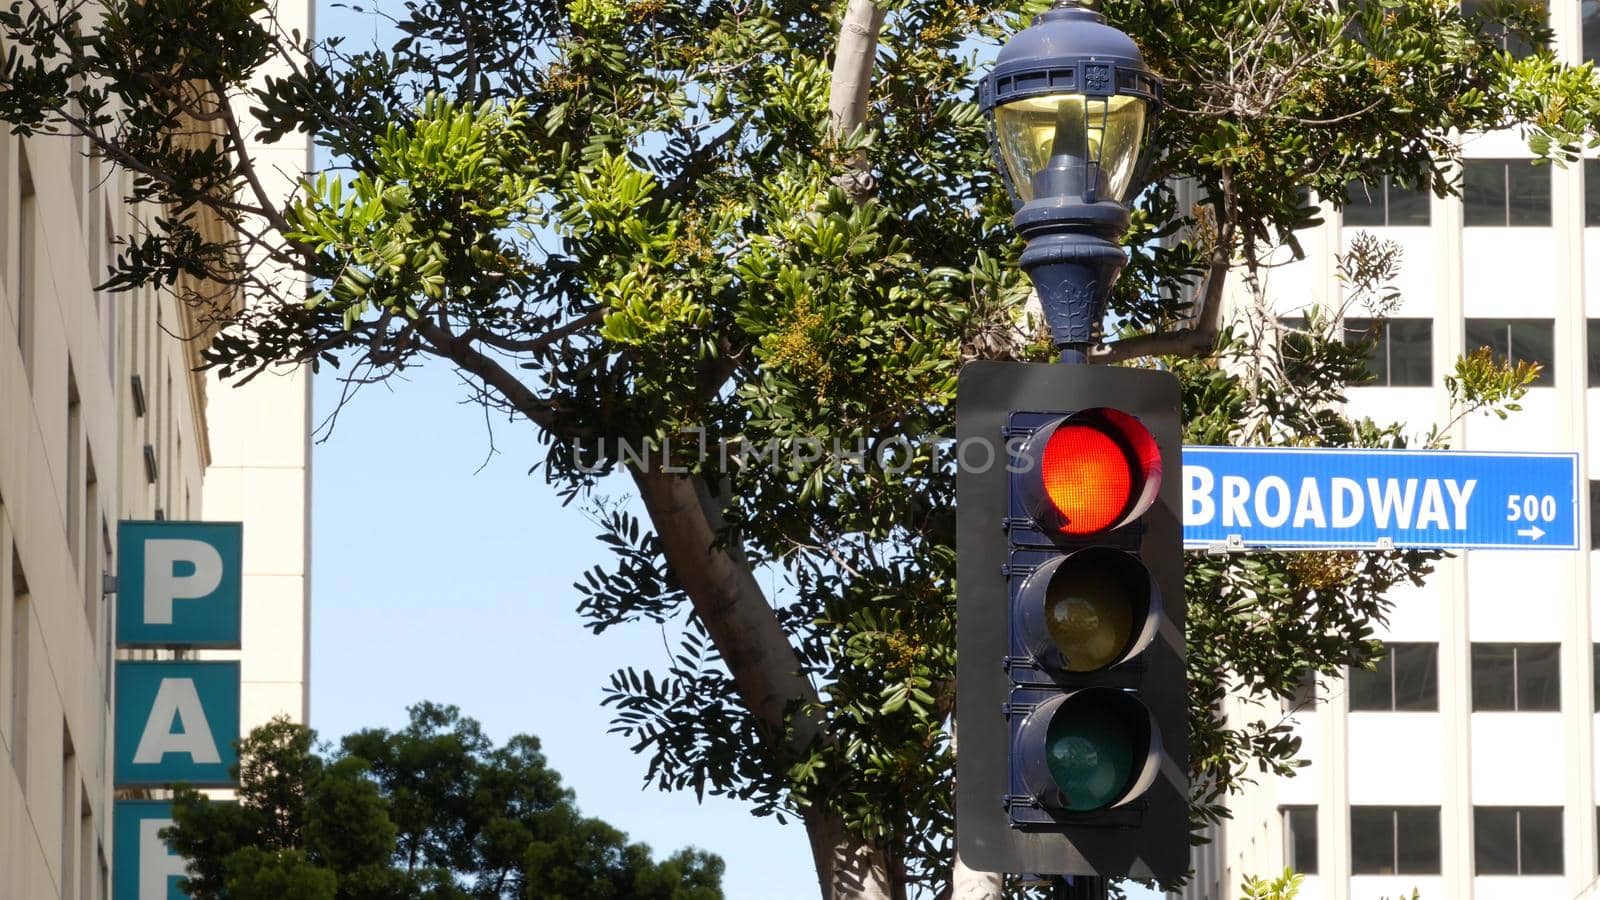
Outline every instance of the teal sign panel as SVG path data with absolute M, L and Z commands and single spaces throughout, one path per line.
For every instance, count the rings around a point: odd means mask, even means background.
M 112 900 L 188 900 L 178 886 L 179 879 L 186 876 L 186 860 L 172 853 L 159 836 L 160 829 L 172 825 L 170 802 L 147 800 L 115 800 L 113 816 L 113 837 L 114 847 Z
M 198 787 L 228 787 L 234 784 L 230 769 L 237 761 L 234 743 L 240 736 L 240 669 L 238 661 L 116 661 L 114 775 L 115 787 L 187 784 Z
M 241 645 L 242 557 L 242 523 L 159 521 L 122 521 L 118 523 L 117 645 L 122 648 L 157 647 L 194 647 L 238 650 Z

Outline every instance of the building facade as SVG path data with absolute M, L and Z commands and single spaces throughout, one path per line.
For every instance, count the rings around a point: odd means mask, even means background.
M 205 324 L 169 294 L 150 290 L 113 294 L 95 290 L 115 252 L 115 237 L 133 233 L 139 211 L 124 204 L 127 178 L 89 156 L 79 138 L 0 136 L 0 758 L 0 897 L 33 900 L 102 900 L 111 896 L 113 660 L 135 654 L 113 648 L 117 521 L 127 519 L 205 519 L 245 523 L 243 650 L 225 655 L 242 659 L 242 725 L 245 730 L 278 713 L 304 722 L 308 712 L 309 376 L 300 370 L 265 375 L 243 390 L 218 384 L 196 369 Z M 310 164 L 310 146 L 304 142 L 271 149 L 271 165 L 284 191 Z M 310 7 L 288 3 L 277 10 L 284 27 L 311 33 Z
M 1238 897 L 1244 876 L 1273 877 L 1289 867 L 1307 875 L 1300 897 L 1345 900 L 1407 897 L 1494 900 L 1586 897 L 1597 876 L 1596 689 L 1600 643 L 1594 504 L 1600 472 L 1588 451 L 1600 444 L 1600 165 L 1534 166 L 1517 134 L 1463 136 L 1462 198 L 1441 198 L 1399 183 L 1360 186 L 1342 213 L 1324 204 L 1325 225 L 1306 235 L 1307 258 L 1273 271 L 1267 289 L 1275 316 L 1294 320 L 1310 305 L 1343 312 L 1347 330 L 1367 329 L 1366 312 L 1345 307 L 1335 261 L 1358 230 L 1395 242 L 1404 250 L 1400 304 L 1382 330 L 1371 366 L 1379 381 L 1348 391 L 1350 414 L 1406 423 L 1419 435 L 1432 423 L 1449 423 L 1450 446 L 1465 450 L 1578 451 L 1589 482 L 1579 498 L 1581 552 L 1467 551 L 1441 562 L 1424 587 L 1395 592 L 1390 620 L 1378 632 L 1388 651 L 1378 670 L 1315 686 L 1316 702 L 1284 708 L 1234 701 L 1226 712 L 1240 721 L 1291 721 L 1308 765 L 1292 778 L 1267 777 L 1229 803 L 1233 816 L 1195 856 L 1195 877 L 1182 897 L 1209 900 Z M 1539 362 L 1543 372 L 1510 419 L 1484 415 L 1456 419 L 1443 383 L 1459 356 L 1484 345 L 1504 359 Z M 1561 2 L 1549 6 L 1557 53 L 1572 63 L 1600 57 L 1600 3 Z

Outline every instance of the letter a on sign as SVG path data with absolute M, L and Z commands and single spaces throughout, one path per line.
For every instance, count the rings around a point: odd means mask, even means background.
M 239 649 L 241 637 L 242 525 L 238 523 L 121 521 L 119 527 L 117 643 L 122 648 L 172 646 Z
M 233 744 L 239 737 L 240 670 L 237 661 L 170 662 L 122 661 L 116 662 L 115 786 L 163 785 L 182 782 L 198 787 L 225 787 L 233 785 L 229 770 L 237 761 Z
M 187 874 L 187 860 L 171 852 L 159 835 L 162 829 L 172 825 L 171 804 L 166 801 L 116 800 L 114 807 L 114 855 L 112 900 L 186 900 L 186 896 L 178 887 L 178 880 Z

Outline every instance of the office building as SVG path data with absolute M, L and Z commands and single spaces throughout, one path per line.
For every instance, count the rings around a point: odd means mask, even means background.
M 1584 896 L 1597 876 L 1596 658 L 1600 644 L 1592 507 L 1600 472 L 1588 452 L 1600 443 L 1600 162 L 1568 167 L 1534 166 L 1517 134 L 1495 133 L 1461 138 L 1463 197 L 1442 199 L 1399 182 L 1357 186 L 1342 214 L 1326 205 L 1326 225 L 1304 235 L 1307 258 L 1272 272 L 1266 290 L 1275 316 L 1294 319 L 1311 303 L 1333 312 L 1344 306 L 1335 259 L 1360 229 L 1397 244 L 1404 250 L 1400 305 L 1390 313 L 1371 363 L 1378 382 L 1349 390 L 1348 412 L 1381 422 L 1404 421 L 1414 434 L 1454 419 L 1443 381 L 1460 355 L 1486 345 L 1503 359 L 1539 362 L 1542 374 L 1510 419 L 1479 415 L 1453 421 L 1447 434 L 1458 450 L 1578 451 L 1590 486 L 1579 494 L 1581 551 L 1468 551 L 1442 562 L 1424 587 L 1395 591 L 1390 619 L 1379 631 L 1388 651 L 1377 671 L 1318 685 L 1316 703 L 1288 710 L 1234 701 L 1227 712 L 1238 721 L 1292 721 L 1308 766 L 1292 779 L 1257 774 L 1258 783 L 1229 802 L 1233 815 L 1195 855 L 1195 878 L 1181 896 L 1201 900 L 1238 898 L 1244 876 L 1273 877 L 1289 867 L 1307 875 L 1301 897 L 1352 900 L 1420 896 L 1453 900 L 1536 900 Z M 1600 3 L 1550 4 L 1557 53 L 1573 63 L 1600 55 Z M 1368 311 L 1344 308 L 1348 330 L 1369 329 Z
M 236 391 L 195 370 L 206 328 L 203 318 L 168 294 L 150 290 L 114 294 L 95 290 L 115 252 L 114 238 L 132 233 L 144 211 L 123 203 L 130 180 L 87 154 L 81 138 L 0 136 L 0 897 L 34 900 L 104 900 L 112 883 L 112 660 L 132 653 L 114 650 L 112 628 L 117 521 L 125 519 L 205 519 L 244 522 L 244 650 L 230 655 L 242 658 L 244 729 L 280 712 L 302 721 L 307 714 L 309 380 L 303 371 L 267 375 Z M 268 153 L 281 189 L 309 165 L 309 145 L 278 145 Z M 279 6 L 280 22 L 310 32 L 309 6 Z

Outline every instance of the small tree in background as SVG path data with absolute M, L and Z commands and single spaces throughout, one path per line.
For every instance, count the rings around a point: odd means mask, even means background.
M 659 787 L 731 796 L 804 823 L 823 899 L 998 894 L 999 883 L 954 865 L 950 796 L 954 647 L 953 465 L 930 441 L 947 436 L 958 366 L 970 358 L 1048 359 L 1050 349 L 1020 322 L 1029 288 L 973 91 L 983 54 L 1045 3 L 872 0 L 417 0 L 398 6 L 387 47 L 312 40 L 278 27 L 265 0 L 106 1 L 16 0 L 0 12 L 0 116 L 22 133 L 75 132 L 130 177 L 132 196 L 159 214 L 127 240 L 107 279 L 113 289 L 203 283 L 184 300 L 209 304 L 219 285 L 252 301 L 205 352 L 224 377 L 247 378 L 279 363 L 343 364 L 351 390 L 433 359 L 457 369 L 471 397 L 547 442 L 543 474 L 574 497 L 613 474 L 636 490 L 646 514 L 601 510 L 603 563 L 582 577 L 579 606 L 595 631 L 633 622 L 672 623 L 670 657 L 613 674 L 608 701 Z M 1269 265 L 1300 253 L 1296 232 L 1318 221 L 1305 190 L 1341 204 L 1353 182 L 1420 178 L 1438 193 L 1457 190 L 1458 135 L 1518 127 L 1539 159 L 1577 159 L 1600 118 L 1600 90 L 1589 67 L 1565 67 L 1546 50 L 1513 60 L 1490 27 L 1538 48 L 1550 37 L 1539 8 L 1506 2 L 1466 17 L 1451 0 L 1105 0 L 1108 21 L 1131 34 L 1167 85 L 1168 109 L 1150 140 L 1155 161 L 1134 212 L 1129 264 L 1110 303 L 1119 338 L 1094 354 L 1099 362 L 1171 366 L 1184 382 L 1187 442 L 1392 447 L 1427 438 L 1343 415 L 1344 385 L 1361 378 L 1365 351 L 1328 322 L 1287 333 L 1259 290 Z M 1224 696 L 1248 695 L 1274 710 L 1310 670 L 1328 678 L 1373 660 L 1388 587 L 1426 574 L 1429 553 L 1194 556 L 1187 574 L 1195 825 L 1227 815 L 1225 799 L 1255 772 L 1293 772 L 1299 743 L 1282 720 L 1226 721 L 1217 712 Z M 286 191 L 269 189 L 270 158 L 250 146 L 305 131 L 342 162 Z M 1481 358 L 1451 388 L 1462 412 L 1514 402 L 1521 378 Z M 1398 255 L 1373 243 L 1344 257 L 1350 300 L 1385 297 Z M 415 490 L 402 446 L 372 449 L 372 461 Z M 425 866 L 433 843 L 411 834 L 396 839 Z M 1230 282 L 1246 313 L 1236 325 L 1221 315 Z M 284 288 L 286 271 L 314 284 L 310 296 Z M 414 548 L 396 539 L 389 564 L 407 565 Z M 201 210 L 234 228 L 199 228 Z M 871 463 L 816 451 L 838 445 Z
M 337 754 L 318 753 L 312 730 L 278 717 L 239 742 L 238 803 L 213 801 L 190 789 L 179 789 L 174 805 L 174 826 L 162 833 L 172 849 L 192 861 L 186 891 L 197 900 L 516 900 L 523 898 L 650 900 L 720 900 L 724 864 L 716 855 L 686 848 L 657 863 L 646 845 L 627 842 L 626 835 L 601 820 L 581 816 L 558 774 L 547 767 L 536 737 L 518 734 L 498 748 L 454 707 L 423 703 L 410 707 L 410 725 L 398 731 L 368 729 L 345 737 Z

